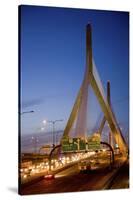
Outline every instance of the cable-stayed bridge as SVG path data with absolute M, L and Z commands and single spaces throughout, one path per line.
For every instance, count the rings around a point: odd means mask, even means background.
M 30 170 L 27 167 L 27 172 L 23 172 L 22 181 L 25 181 L 25 177 L 31 176 L 31 181 L 32 179 L 31 171 L 35 177 L 39 170 L 44 174 L 39 178 L 32 187 L 27 181 L 30 187 L 21 187 L 21 194 L 40 193 L 74 191 L 83 191 L 115 188 L 112 183 L 117 182 L 121 185 L 121 188 L 128 188 L 129 173 L 129 169 L 127 151 L 128 150 L 126 142 L 124 138 L 112 106 L 111 104 L 110 83 L 108 80 L 107 85 L 107 91 L 105 92 L 96 66 L 94 61 L 92 47 L 92 39 L 91 26 L 89 23 L 86 28 L 86 66 L 83 80 L 65 128 L 58 145 L 57 146 L 53 136 L 53 145 L 44 145 L 39 149 L 39 153 L 31 154 L 25 154 L 22 159 L 30 159 L 32 164 L 29 164 Z M 89 104 L 92 99 L 90 94 L 92 90 L 103 114 L 103 115 L 99 125 L 97 122 L 95 130 L 91 130 L 91 134 L 88 134 L 88 121 L 92 122 L 92 116 L 88 119 L 88 111 L 90 114 L 90 110 L 94 110 L 95 114 L 99 114 L 94 101 L 91 109 Z M 110 142 L 102 141 L 103 131 L 107 124 L 108 127 L 107 136 Z M 101 149 L 103 145 L 107 145 L 110 150 L 108 155 L 108 149 Z M 46 154 L 41 154 L 41 150 L 51 150 Z M 116 145 L 119 150 L 119 152 L 113 150 Z M 47 180 L 54 179 L 48 185 L 46 180 Z M 120 184 L 124 173 L 125 173 L 124 181 Z M 35 150 L 36 148 L 36 138 L 35 141 Z M 119 173 L 122 176 L 118 176 Z M 126 187 L 124 186 L 126 181 Z M 98 151 L 100 149 L 103 151 Z M 54 130 L 53 135 L 54 137 Z
M 79 144 L 79 140 L 80 140 L 82 144 L 82 148 L 80 149 L 85 149 L 90 148 L 89 145 L 90 141 L 95 140 L 96 144 L 100 143 L 102 131 L 106 121 L 107 121 L 114 143 L 119 145 L 119 149 L 124 152 L 127 150 L 127 145 L 123 136 L 115 115 L 112 108 L 110 100 L 110 85 L 108 81 L 107 86 L 107 95 L 106 95 L 99 75 L 94 61 L 92 47 L 92 35 L 91 26 L 89 23 L 86 28 L 86 67 L 84 77 L 72 110 L 66 126 L 61 140 L 62 147 L 64 147 L 64 151 L 66 151 L 65 147 L 69 144 L 69 147 L 72 139 L 76 140 L 75 141 L 75 144 Z M 104 116 L 100 126 L 96 133 L 93 133 L 92 139 L 88 139 L 87 130 L 87 118 L 89 95 L 89 90 L 90 86 L 93 91 L 97 99 Z M 69 150 L 73 150 L 71 148 L 71 146 Z M 96 110 L 93 111 L 96 112 Z

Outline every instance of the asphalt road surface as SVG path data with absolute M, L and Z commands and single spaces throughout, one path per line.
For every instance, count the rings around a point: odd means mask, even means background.
M 21 194 L 33 194 L 52 193 L 57 193 L 82 191 L 97 190 L 101 190 L 104 186 L 112 172 L 107 169 L 104 169 L 93 172 L 95 171 L 93 171 L 87 174 L 80 173 L 77 165 L 75 165 L 57 174 L 53 180 L 46 180 L 44 179 L 39 182 L 36 183 L 25 188 L 21 191 Z
M 112 170 L 108 170 L 110 169 L 106 166 L 110 163 L 104 162 L 104 158 L 102 165 L 101 163 L 98 170 L 89 171 L 89 173 L 81 173 L 78 168 L 78 164 L 76 164 L 62 171 L 55 175 L 55 179 L 50 180 L 46 180 L 44 179 L 38 182 L 28 186 L 22 189 L 21 192 L 22 195 L 36 194 L 53 193 L 75 192 L 81 191 L 100 190 L 105 189 L 106 184 L 108 183 L 115 171 L 116 171 L 117 167 L 116 167 Z M 121 159 L 118 158 L 118 160 L 117 164 L 119 165 Z M 121 174 L 123 171 L 121 172 L 120 170 L 119 174 L 122 176 Z M 114 184 L 114 187 L 112 184 L 112 187 L 117 188 Z M 119 178 L 118 183 L 120 180 Z
M 124 164 L 118 172 L 117 175 L 111 183 L 110 185 L 110 189 L 120 189 L 129 188 L 129 162 L 128 162 L 124 163 Z

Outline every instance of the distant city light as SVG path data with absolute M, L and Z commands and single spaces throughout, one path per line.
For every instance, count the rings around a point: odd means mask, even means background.
M 26 174 L 22 177 L 27 178 L 27 175 Z

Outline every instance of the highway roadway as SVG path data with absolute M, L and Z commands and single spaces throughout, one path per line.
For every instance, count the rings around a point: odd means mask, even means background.
M 55 175 L 55 179 L 51 180 L 46 180 L 44 179 L 23 189 L 21 190 L 21 194 L 27 195 L 32 194 L 54 193 L 73 192 L 82 191 L 97 190 L 101 190 L 106 188 L 106 185 L 116 170 L 116 166 L 113 170 L 109 170 L 106 166 L 106 164 L 102 164 L 102 169 L 100 166 L 98 170 L 92 171 L 87 174 L 83 173 L 80 173 L 79 169 L 78 168 L 78 164 L 75 164 L 69 168 L 62 171 Z
M 112 189 L 124 189 L 129 188 L 129 163 L 128 161 L 124 163 L 124 164 L 118 172 L 116 176 L 110 184 L 109 188 Z

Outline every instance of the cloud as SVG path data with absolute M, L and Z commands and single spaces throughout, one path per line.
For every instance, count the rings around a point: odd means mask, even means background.
M 45 100 L 43 99 L 45 98 L 36 98 L 38 99 L 34 99 L 25 101 L 22 102 L 22 108 L 27 108 L 31 106 L 33 107 L 33 106 L 42 104 L 42 102 L 43 104 Z
M 49 94 L 49 95 L 38 98 L 33 99 L 29 100 L 22 101 L 21 104 L 22 109 L 29 108 L 27 107 L 32 107 L 36 105 L 39 105 L 43 103 L 48 99 L 51 99 L 65 97 L 70 96 L 70 94 L 66 94 L 60 93 L 59 94 L 55 93 L 56 94 Z

